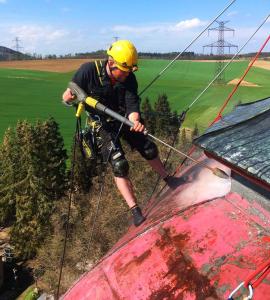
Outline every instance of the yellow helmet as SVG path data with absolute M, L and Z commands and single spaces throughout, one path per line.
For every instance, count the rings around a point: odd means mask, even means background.
M 112 57 L 115 63 L 120 70 L 133 72 L 137 70 L 138 69 L 137 64 L 138 56 L 137 51 L 135 47 L 130 41 L 126 40 L 119 40 L 115 42 L 114 42 L 107 51 L 107 54 Z

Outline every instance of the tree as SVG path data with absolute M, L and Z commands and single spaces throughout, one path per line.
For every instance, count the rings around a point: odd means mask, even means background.
M 66 155 L 63 149 L 63 141 L 59 133 L 57 123 L 52 119 L 43 123 L 39 122 L 34 126 L 25 121 L 17 123 L 15 141 L 19 154 L 17 158 L 16 165 L 18 176 L 16 183 L 17 188 L 15 193 L 16 205 L 16 219 L 11 231 L 11 241 L 15 248 L 17 255 L 23 258 L 29 258 L 34 255 L 44 239 L 50 232 L 51 228 L 50 217 L 54 209 L 56 200 L 64 193 L 65 183 L 65 163 Z
M 15 212 L 15 197 L 17 177 L 18 177 L 17 172 L 17 168 L 16 164 L 18 151 L 16 151 L 16 146 L 14 140 L 15 139 L 14 132 L 11 128 L 8 128 L 4 135 L 2 144 L 0 148 L 0 154 L 1 152 L 0 159 L 0 225 L 4 225 L 5 223 L 9 223 L 14 220 Z
M 142 107 L 143 119 L 146 127 L 149 132 L 153 134 L 155 133 L 156 119 L 156 117 L 155 112 L 154 112 L 149 99 L 150 98 L 146 97 L 144 102 L 142 103 Z
M 177 141 L 178 133 L 179 135 L 180 124 L 179 117 L 176 111 L 174 111 L 171 115 L 169 122 L 169 126 L 170 126 L 168 130 L 169 130 L 170 135 L 174 140 L 175 138 L 175 142 Z
M 38 162 L 36 169 L 39 177 L 42 178 L 43 187 L 43 191 L 47 196 L 53 200 L 60 199 L 64 194 L 66 190 L 66 162 L 67 156 L 66 151 L 64 148 L 64 142 L 62 137 L 59 131 L 59 127 L 53 118 L 49 118 L 49 119 L 42 123 L 38 121 L 34 129 L 37 138 L 36 143 L 36 155 Z
M 184 148 L 185 147 L 187 143 L 186 130 L 185 128 L 182 128 L 181 133 L 181 144 Z
M 157 114 L 156 121 L 156 133 L 161 136 L 164 137 L 166 137 L 170 131 L 170 119 L 171 111 L 168 99 L 166 95 L 164 93 L 163 95 L 159 95 L 156 103 L 155 104 L 155 110 Z
M 195 138 L 199 136 L 199 130 L 198 125 L 196 122 L 194 127 L 193 134 L 193 138 Z

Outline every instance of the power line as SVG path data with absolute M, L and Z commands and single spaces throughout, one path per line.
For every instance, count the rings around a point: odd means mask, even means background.
M 164 69 L 160 71 L 152 81 L 139 93 L 139 96 L 141 96 L 161 75 L 177 60 L 192 44 L 201 37 L 206 30 L 225 12 L 236 0 L 232 0 L 214 19 L 208 24 L 206 28 L 195 37 L 188 45 L 184 50 L 179 53 L 178 54 Z
M 225 32 L 233 32 L 234 35 L 235 30 L 224 26 L 224 25 L 230 21 L 216 21 L 218 20 L 214 21 L 220 26 L 213 28 L 209 28 L 208 31 L 208 36 L 210 31 L 218 31 L 218 39 L 216 42 L 203 46 L 203 52 L 205 48 L 210 48 L 211 50 L 211 54 L 213 54 L 213 48 L 217 48 L 217 58 L 218 60 L 216 66 L 215 74 L 221 74 L 217 77 L 216 82 L 219 83 L 224 83 L 225 81 L 225 73 L 223 72 L 219 72 L 223 69 L 224 65 L 224 53 L 225 48 L 229 48 L 229 54 L 231 48 L 237 48 L 238 51 L 238 46 L 232 44 L 228 42 L 224 39 Z
M 19 58 L 20 54 L 20 50 L 24 48 L 20 46 L 21 39 L 20 41 L 19 37 L 14 37 L 16 38 L 12 41 L 15 42 L 14 48 L 15 48 L 17 60 Z

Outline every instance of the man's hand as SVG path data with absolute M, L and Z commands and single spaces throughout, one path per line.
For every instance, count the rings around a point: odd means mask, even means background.
M 76 96 L 72 94 L 71 89 L 69 88 L 67 88 L 65 92 L 63 94 L 62 98 L 65 103 L 69 104 L 76 99 Z
M 129 129 L 132 131 L 139 132 L 143 132 L 145 129 L 144 125 L 140 122 L 140 117 L 139 113 L 135 112 L 131 113 L 128 117 L 129 120 L 134 123 L 134 126 Z
M 129 129 L 132 131 L 139 132 L 143 132 L 145 128 L 144 125 L 137 120 L 137 121 L 132 122 L 134 123 L 134 126 Z

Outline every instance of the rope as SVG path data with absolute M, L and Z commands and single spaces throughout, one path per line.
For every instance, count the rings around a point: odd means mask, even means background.
M 71 180 L 69 198 L 68 210 L 67 221 L 66 229 L 65 230 L 64 245 L 61 259 L 59 276 L 58 281 L 56 297 L 56 300 L 60 299 L 59 298 L 60 289 L 62 273 L 65 257 L 66 250 L 67 240 L 69 229 L 69 221 L 71 213 L 71 208 L 72 196 L 74 181 L 74 176 L 75 162 L 76 154 L 77 138 L 79 131 L 80 133 L 81 125 L 80 118 L 77 118 L 75 134 L 73 147 L 72 162 L 71 174 L 70 175 Z M 105 176 L 103 176 L 103 178 L 101 182 L 99 196 L 96 209 L 94 216 L 93 225 L 92 225 L 90 237 L 87 245 L 85 257 L 83 264 L 85 268 L 87 256 L 89 252 L 92 239 L 99 210 L 101 199 L 103 193 L 105 180 Z M 118 131 L 114 141 L 115 141 L 115 143 L 118 138 L 123 125 L 123 123 L 121 123 L 121 124 Z M 112 149 L 111 149 L 108 155 L 108 157 L 105 164 L 104 170 L 106 170 Z
M 67 219 L 65 231 L 64 244 L 63 249 L 60 266 L 60 270 L 59 275 L 57 288 L 56 299 L 57 300 L 59 299 L 59 295 L 61 282 L 62 273 L 64 262 L 66 250 L 68 233 L 69 233 L 69 223 L 71 212 L 71 206 L 72 198 L 74 183 L 74 177 L 75 161 L 76 153 L 77 139 L 77 135 L 79 131 L 80 123 L 79 119 L 77 119 L 76 122 L 76 127 L 75 131 L 73 147 L 72 160 L 72 164 L 70 176 L 70 187 L 68 209 Z
M 97 218 L 99 211 L 100 204 L 103 193 L 104 188 L 105 184 L 105 176 L 101 176 L 102 179 L 100 185 L 100 189 L 97 203 L 96 210 L 94 216 L 93 222 L 91 230 L 90 237 L 87 244 L 85 258 L 83 264 L 83 268 L 85 268 L 86 262 L 87 257 L 90 249 L 90 247 L 92 240 L 96 223 Z M 124 123 L 122 122 L 121 124 L 114 140 L 114 144 L 116 142 L 119 136 L 122 129 Z M 110 157 L 112 149 L 113 148 L 111 148 L 105 163 L 104 166 L 104 172 L 106 171 Z M 92 219 L 92 214 L 91 217 Z
M 255 35 L 259 30 L 267 21 L 270 15 L 269 13 L 268 15 L 255 31 L 247 41 L 240 49 L 232 58 L 222 69 L 214 78 L 208 85 L 195 99 L 189 106 L 186 111 L 188 111 L 191 107 L 207 90 L 210 86 L 220 75 L 229 65 L 234 59 L 244 48 Z M 255 61 L 253 61 L 251 66 L 247 69 L 245 73 L 242 77 L 241 79 L 242 79 L 233 90 L 233 91 L 228 97 L 217 116 L 216 116 L 214 120 L 209 126 L 210 126 L 215 122 L 220 119 L 219 116 L 221 113 L 225 108 L 232 96 L 235 92 L 239 86 L 241 82 L 248 72 Z M 182 162 L 178 165 L 174 174 L 178 173 L 181 168 L 185 162 L 186 162 L 187 158 L 184 158 Z M 269 36 L 255 57 L 257 58 L 269 40 L 270 36 Z M 188 153 L 189 157 L 195 150 L 197 148 L 193 145 L 190 149 Z
M 250 63 L 242 76 L 238 82 L 235 86 L 231 93 L 230 93 L 228 97 L 221 108 L 213 122 L 209 125 L 211 126 L 212 125 L 220 119 L 223 117 L 221 115 L 228 103 L 240 85 L 243 80 L 246 76 L 253 65 L 261 53 L 263 49 L 264 49 L 270 38 L 270 35 L 269 35 L 255 56 Z M 267 17 L 266 21 L 268 19 Z
M 230 2 L 228 6 L 223 9 L 221 13 L 220 13 L 209 23 L 205 29 L 190 42 L 186 48 L 182 51 L 159 73 L 158 74 L 142 91 L 139 95 L 140 96 L 159 78 L 179 57 L 198 39 L 199 39 L 206 30 L 222 15 L 236 0 L 234 0 Z
M 248 300 L 253 298 L 253 289 L 257 287 L 266 277 L 269 274 L 270 270 L 270 260 L 266 261 L 266 262 L 259 266 L 259 268 L 249 276 L 246 280 L 242 282 L 232 291 L 228 297 L 228 300 L 232 300 L 234 299 L 233 296 L 243 287 L 244 287 L 249 290 L 249 296 L 242 298 Z
M 180 116 L 179 119 L 179 125 L 178 129 L 174 135 L 173 140 L 171 146 L 173 147 L 175 145 L 177 138 L 177 134 L 179 131 L 181 127 L 183 122 L 184 122 L 186 111 L 183 111 Z M 147 202 L 151 199 L 157 188 L 161 178 L 161 176 L 158 176 L 158 177 L 155 184 L 153 189 L 151 193 L 146 202 Z M 164 163 L 164 168 L 166 169 L 167 164 L 172 151 L 173 151 L 171 147 L 167 154 L 167 156 Z M 165 183 L 160 192 L 158 193 L 161 193 L 164 188 L 165 188 L 166 184 Z
M 195 98 L 193 102 L 189 105 L 187 110 L 189 110 L 197 101 L 208 89 L 216 80 L 227 68 L 233 61 L 238 54 L 242 51 L 249 42 L 255 35 L 259 30 L 266 22 L 268 19 L 270 15 L 268 15 L 264 20 L 262 23 L 251 36 L 246 42 L 240 49 L 237 53 L 235 53 L 228 63 L 224 66 L 221 70 L 212 80 L 202 92 Z
M 244 286 L 247 287 L 250 285 L 254 288 L 256 288 L 263 280 L 269 274 L 270 270 L 270 258 L 269 260 L 259 266 L 258 269 L 253 272 L 244 282 Z

